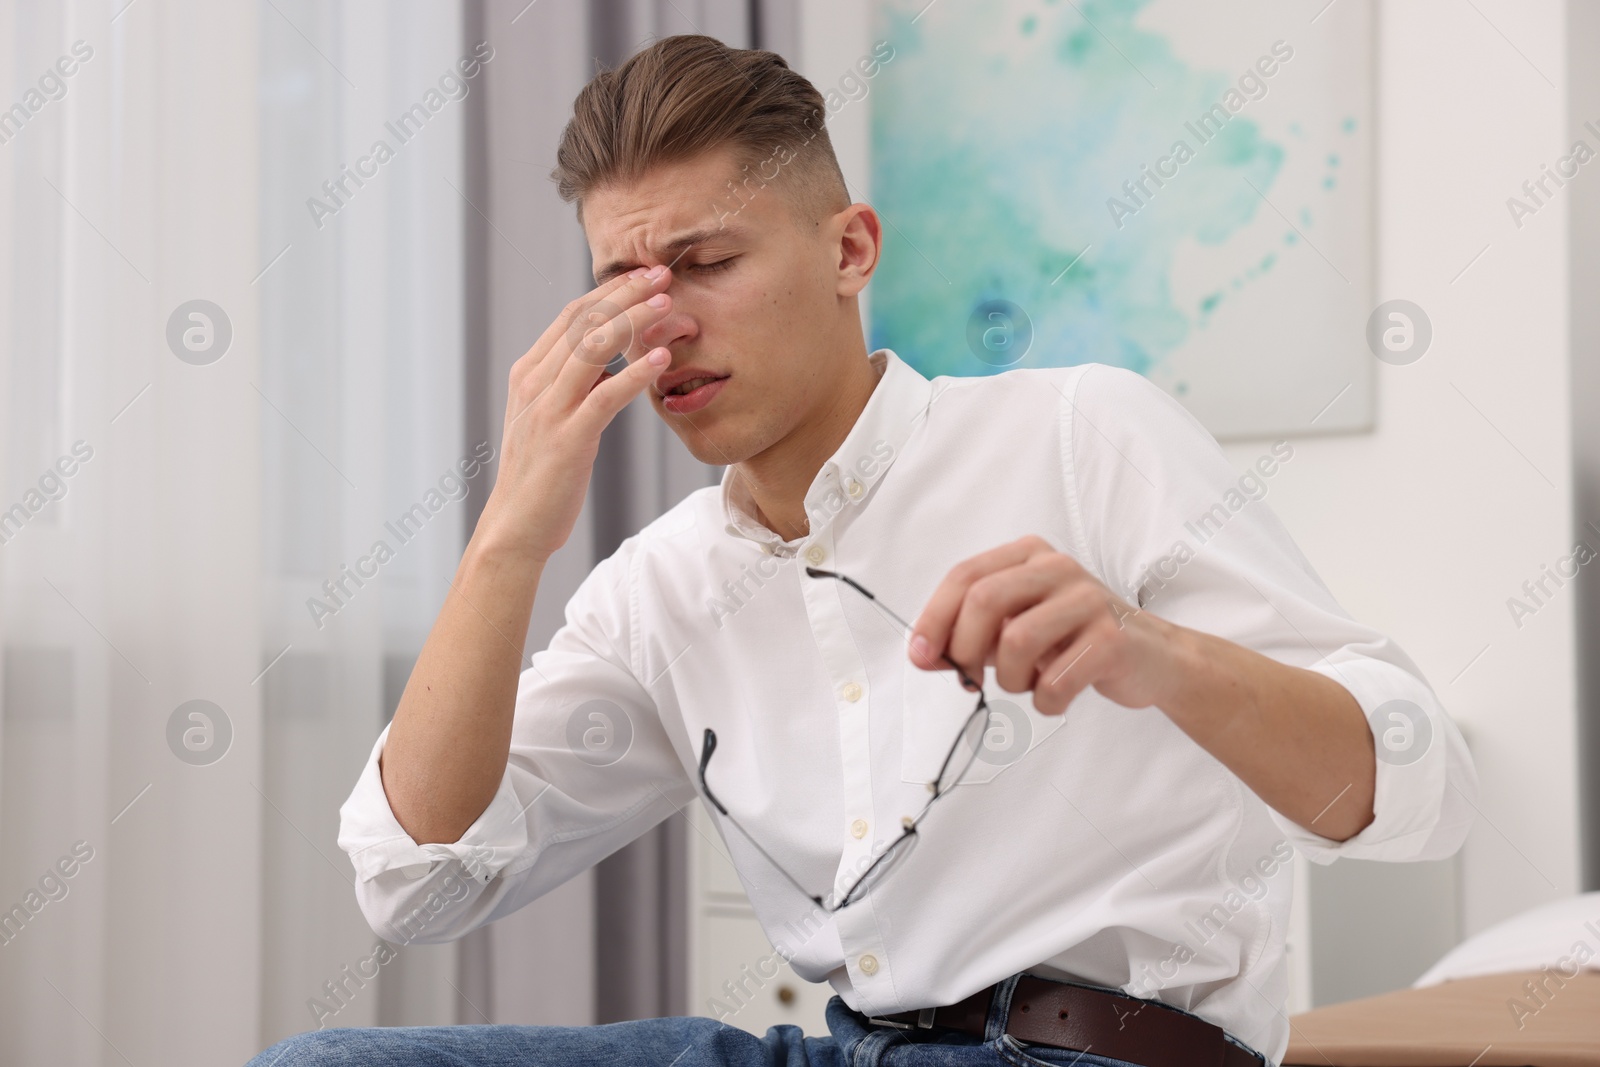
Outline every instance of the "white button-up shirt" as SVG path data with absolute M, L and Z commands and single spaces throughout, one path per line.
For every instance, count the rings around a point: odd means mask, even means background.
M 594 568 L 567 605 L 564 624 L 521 676 L 508 764 L 496 797 L 458 843 L 417 845 L 392 816 L 377 770 L 385 730 L 342 812 L 340 843 L 354 861 L 358 902 L 376 931 L 392 941 L 443 941 L 514 911 L 695 802 L 703 730 L 717 731 L 709 786 L 751 836 L 813 893 L 842 892 L 927 800 L 929 783 L 975 701 L 949 671 L 922 672 L 908 660 L 906 634 L 851 587 L 805 574 L 806 563 L 848 574 L 909 622 L 956 562 L 1028 534 L 1043 536 L 1132 604 L 1337 680 L 1361 703 L 1378 745 L 1374 823 L 1342 844 L 1314 834 L 1271 809 L 1156 708 L 1127 710 L 1086 689 L 1061 716 L 1045 716 L 985 675 L 994 718 L 967 778 L 928 812 L 915 845 L 858 902 L 824 915 L 713 809 L 710 813 L 768 937 L 802 978 L 829 982 L 850 1006 L 871 1015 L 952 1003 L 1021 969 L 1119 988 L 1196 1012 L 1277 1061 L 1288 1044 L 1286 947 L 1294 849 L 1321 863 L 1340 856 L 1399 861 L 1446 857 L 1464 841 L 1478 785 L 1464 742 L 1415 666 L 1387 637 L 1347 617 L 1262 498 L 1294 449 L 1281 441 L 1242 473 L 1182 406 L 1137 373 L 1096 365 L 928 380 L 885 348 L 869 357 L 881 377 L 861 416 L 805 495 L 810 533 L 788 541 L 761 525 L 735 467 L 651 523 Z

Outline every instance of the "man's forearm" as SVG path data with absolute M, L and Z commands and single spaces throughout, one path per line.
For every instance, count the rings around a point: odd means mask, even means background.
M 1313 832 L 1338 841 L 1355 835 L 1373 820 L 1376 765 L 1372 736 L 1357 700 L 1341 685 L 1320 673 L 1289 666 L 1221 638 L 1173 625 L 1181 681 L 1158 706 L 1194 740 L 1222 762 L 1271 807 Z
M 524 559 L 489 542 L 480 530 L 464 553 L 449 594 L 417 660 L 395 714 L 380 762 L 383 786 L 398 822 L 417 843 L 448 843 L 458 841 L 493 799 L 505 772 L 525 639 L 544 561 Z

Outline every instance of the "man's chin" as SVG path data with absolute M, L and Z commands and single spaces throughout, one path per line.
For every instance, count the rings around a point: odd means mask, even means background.
M 741 462 L 745 457 L 745 450 L 741 443 L 730 440 L 721 428 L 707 425 L 709 420 L 672 415 L 662 412 L 663 421 L 679 438 L 690 453 L 698 460 L 709 465 L 723 466 Z
M 725 446 L 720 442 L 696 434 L 694 441 L 685 440 L 685 444 L 692 455 L 702 463 L 715 466 L 725 466 L 743 462 L 747 457 L 744 449 L 730 445 Z

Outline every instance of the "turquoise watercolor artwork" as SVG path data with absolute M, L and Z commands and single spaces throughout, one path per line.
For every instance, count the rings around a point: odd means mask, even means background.
M 1012 368 L 1108 363 L 1144 374 L 1181 399 L 1220 437 L 1365 428 L 1371 420 L 1371 372 L 1359 343 L 1370 296 L 1370 65 L 1361 14 L 1322 19 L 1317 35 L 1271 0 L 1233 4 L 1231 21 L 1173 0 L 992 0 L 981 4 L 878 0 L 872 36 L 892 43 L 895 55 L 873 87 L 870 121 L 870 201 L 884 221 L 885 251 L 870 292 L 870 346 L 892 348 L 926 375 L 991 375 Z

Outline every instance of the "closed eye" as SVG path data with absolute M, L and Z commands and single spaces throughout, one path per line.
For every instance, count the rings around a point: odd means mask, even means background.
M 707 273 L 713 273 L 730 269 L 730 265 L 733 259 L 738 257 L 729 257 L 715 262 L 691 264 L 690 269 L 700 272 Z

